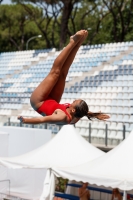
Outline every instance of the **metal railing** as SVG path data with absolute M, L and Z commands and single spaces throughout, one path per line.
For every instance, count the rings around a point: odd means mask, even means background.
M 108 124 L 105 124 L 105 146 L 108 146 L 108 130 L 109 132 Z M 88 128 L 89 132 L 89 138 L 88 140 L 91 144 L 91 134 L 92 132 L 91 123 L 89 123 L 89 130 Z M 122 129 L 123 135 L 123 139 L 121 140 L 124 140 L 126 136 L 126 127 L 123 123 L 123 131 Z M 102 128 L 102 130 L 103 130 L 103 129 Z M 115 138 L 114 137 L 114 139 L 115 139 Z
M 108 141 L 109 131 L 113 129 L 109 129 L 109 125 L 107 124 L 104 125 L 106 126 L 102 128 L 99 130 L 104 130 L 105 132 L 104 144 L 107 148 L 108 144 Z M 93 131 L 92 125 L 93 124 L 89 123 L 88 130 L 88 137 L 89 138 L 85 137 L 91 144 L 92 140 L 92 129 Z M 125 124 L 123 124 L 123 128 L 121 129 L 123 137 L 121 140 L 124 140 L 126 137 L 126 128 Z M 52 125 L 50 124 L 46 123 L 42 125 L 44 129 L 49 129 L 48 127 L 49 125 L 54 126 L 56 125 L 52 124 Z M 7 125 L 10 126 L 11 126 L 10 118 L 8 118 L 8 120 Z M 29 128 L 34 128 L 37 126 L 33 124 L 29 126 L 31 127 Z M 21 127 L 25 126 L 20 122 L 19 125 Z M 60 125 L 58 125 L 59 129 L 60 130 L 62 126 Z M 56 132 L 52 132 L 56 134 L 58 131 Z M 81 127 L 79 128 L 83 128 L 85 127 Z M 115 131 L 114 128 L 113 130 Z M 95 127 L 94 129 L 96 129 Z M 115 137 L 114 138 L 115 140 Z

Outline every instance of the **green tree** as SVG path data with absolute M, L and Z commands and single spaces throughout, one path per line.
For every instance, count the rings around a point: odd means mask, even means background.
M 0 8 L 0 25 L 1 51 L 6 51 L 21 50 L 25 49 L 26 42 L 29 38 L 30 37 L 40 34 L 40 32 L 34 21 L 31 21 L 30 17 L 26 11 L 19 5 L 1 5 Z M 33 8 L 36 9 L 38 8 Z
M 103 4 L 102 6 L 101 1 L 95 1 L 85 0 L 81 2 L 81 6 L 78 9 L 73 24 L 75 23 L 76 29 L 77 30 L 82 29 L 86 29 L 90 32 L 89 33 L 86 43 L 87 41 L 87 44 L 91 44 L 95 43 L 95 39 L 99 34 L 102 28 L 102 24 L 105 19 L 106 19 L 109 14 L 109 11 L 105 10 Z M 99 40 L 98 43 L 100 42 Z
M 52 44 L 54 44 L 55 35 L 55 31 L 59 31 L 56 33 L 58 33 L 60 41 L 59 42 L 59 47 L 62 48 L 66 42 L 67 40 L 67 36 L 70 36 L 71 32 L 68 28 L 69 19 L 75 5 L 78 6 L 80 1 L 78 0 L 29 0 L 31 1 L 23 0 L 11 0 L 14 2 L 21 4 L 26 10 L 30 15 L 31 17 L 35 22 L 39 29 L 42 33 L 44 37 L 47 42 L 47 47 L 51 47 Z M 29 2 L 38 7 L 41 9 L 42 9 L 42 17 L 39 22 L 36 19 L 36 14 L 31 9 L 27 8 L 27 1 L 29 4 Z M 49 33 L 51 36 L 51 40 L 49 41 L 47 36 L 48 34 L 48 28 L 49 24 L 51 27 L 51 32 Z M 45 25 L 43 28 L 42 25 L 42 24 L 45 18 Z
M 92 44 L 112 42 L 127 41 L 133 39 L 133 29 L 132 25 L 133 19 L 133 15 L 132 11 L 133 7 L 133 0 L 112 0 L 108 1 L 104 0 L 80 0 L 82 1 L 76 0 L 28 0 L 11 0 L 17 4 L 9 5 L 0 5 L 0 41 L 1 51 L 23 50 L 28 39 L 32 37 L 40 34 L 43 36 L 42 39 L 36 39 L 31 41 L 28 48 L 36 48 L 34 49 L 43 48 L 52 48 L 50 47 L 62 48 L 66 43 L 69 39 L 70 35 L 81 29 L 88 29 L 89 33 L 88 37 L 84 44 Z
M 126 36 L 130 30 L 132 22 L 133 16 L 132 9 L 133 11 L 133 0 L 112 0 L 110 1 L 102 0 L 103 5 L 105 5 L 105 9 L 106 9 L 110 12 L 110 16 L 112 19 L 112 23 L 111 25 L 112 29 L 111 34 L 112 40 L 116 42 L 120 42 L 124 41 Z

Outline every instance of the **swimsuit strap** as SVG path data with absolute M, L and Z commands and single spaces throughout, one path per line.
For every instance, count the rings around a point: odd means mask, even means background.
M 69 119 L 69 123 L 70 123 L 72 119 L 70 115 L 67 111 L 67 109 L 66 111 L 67 107 L 68 109 L 70 104 L 68 103 L 64 104 L 61 104 L 65 106 L 66 109 L 65 109 L 64 111 L 66 115 L 67 115 Z

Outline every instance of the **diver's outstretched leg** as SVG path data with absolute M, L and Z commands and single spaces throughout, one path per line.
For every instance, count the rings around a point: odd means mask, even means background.
M 49 96 L 50 95 L 52 90 L 56 84 L 60 77 L 61 71 L 64 64 L 68 57 L 71 53 L 71 52 L 75 46 L 83 36 L 83 32 L 85 31 L 80 30 L 82 31 L 78 31 L 74 36 L 70 38 L 70 41 L 68 45 L 66 46 L 55 60 L 53 64 L 52 68 L 50 72 L 47 76 L 38 86 L 34 91 L 32 94 L 30 99 L 31 105 L 36 111 Z
M 61 71 L 60 76 L 56 84 L 49 95 L 52 99 L 54 99 L 58 102 L 60 102 L 60 100 L 64 90 L 66 77 L 68 73 L 70 67 L 74 59 L 79 48 L 83 42 L 86 38 L 88 34 L 88 32 L 86 31 L 84 31 L 84 35 L 83 36 L 75 46 L 72 50 L 68 57 L 67 58 L 63 66 Z

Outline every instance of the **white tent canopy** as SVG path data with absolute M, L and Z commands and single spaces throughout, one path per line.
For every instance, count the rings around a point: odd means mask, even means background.
M 86 163 L 86 162 L 94 159 L 104 154 L 103 152 L 92 145 L 90 144 L 84 139 L 79 135 L 77 133 L 75 129 L 72 125 L 67 125 L 62 127 L 62 128 L 59 132 L 54 138 L 44 145 L 37 149 L 28 153 L 24 154 L 20 156 L 8 158 L 0 158 L 0 164 L 1 164 L 7 167 L 14 168 L 46 168 L 61 167 L 65 167 L 76 166 L 80 164 Z
M 20 156 L 8 158 L 2 157 L 4 158 L 0 158 L 0 164 L 10 168 L 48 168 L 46 178 L 44 184 L 44 188 L 43 193 L 41 199 L 52 199 L 54 194 L 54 181 L 55 177 L 52 171 L 53 168 L 57 168 L 72 167 L 77 166 L 95 159 L 103 155 L 104 155 L 104 153 L 89 143 L 79 135 L 77 133 L 75 129 L 72 125 L 67 125 L 62 128 L 56 136 L 51 141 L 39 148 L 35 150 Z
M 54 169 L 56 174 L 65 178 L 72 180 L 88 182 L 92 184 L 103 185 L 106 187 L 109 187 L 118 188 L 122 190 L 129 190 L 133 189 L 133 137 L 133 131 L 132 131 L 127 139 L 122 142 L 122 143 L 106 154 L 90 162 L 75 167 L 63 168 Z

